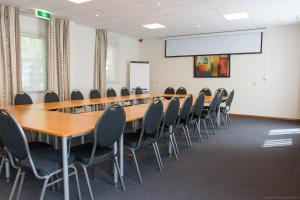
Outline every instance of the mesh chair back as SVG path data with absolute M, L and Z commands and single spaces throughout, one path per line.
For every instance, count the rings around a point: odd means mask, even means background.
M 168 107 L 165 113 L 165 126 L 168 127 L 172 125 L 175 125 L 177 117 L 179 112 L 180 106 L 180 101 L 178 97 L 173 97 L 169 103 Z
M 222 88 L 218 88 L 220 89 L 217 89 L 216 93 L 218 90 L 218 92 L 223 91 L 224 91 L 224 92 L 223 96 L 226 97 L 228 97 L 228 93 L 226 89 Z
M 109 147 L 113 145 L 120 137 L 123 133 L 126 121 L 125 111 L 124 110 L 120 105 L 115 104 L 108 108 L 107 108 L 97 122 L 94 133 L 95 134 L 97 139 L 96 139 L 98 146 L 105 147 Z
M 12 155 L 13 157 L 19 159 L 17 160 L 22 160 L 27 157 L 28 148 L 27 144 L 27 140 L 23 131 L 23 130 L 13 117 L 6 111 L 2 109 L 0 109 L 0 136 L 2 141 L 4 145 Z
M 71 100 L 83 100 L 84 98 L 83 94 L 78 90 L 73 90 L 71 93 Z
M 189 118 L 190 113 L 193 103 L 193 96 L 190 94 L 189 94 L 185 101 L 181 110 L 180 118 L 183 122 L 187 122 Z
M 143 126 L 144 134 L 150 135 L 156 138 L 157 136 L 158 138 L 159 131 L 159 127 L 162 119 L 163 111 L 163 104 L 161 100 L 159 99 L 155 99 L 150 105 L 144 116 L 143 122 Z
M 142 88 L 138 86 L 137 88 L 136 86 L 135 93 L 137 95 L 143 94 Z
M 195 103 L 194 111 L 194 115 L 197 117 L 201 117 L 202 110 L 205 102 L 205 97 L 204 93 L 200 93 L 200 94 L 197 99 Z
M 44 98 L 44 102 L 46 103 L 55 102 L 59 102 L 60 100 L 58 96 L 55 92 L 51 91 L 47 91 L 45 94 Z
M 164 91 L 164 94 L 175 94 L 175 89 L 173 87 L 169 87 L 165 89 L 167 90 Z
M 109 87 L 107 90 L 107 97 L 116 97 L 117 96 L 116 92 L 113 88 Z
M 129 96 L 130 94 L 129 90 L 125 87 L 122 88 L 120 94 L 121 92 L 121 96 Z
M 33 102 L 30 96 L 26 93 L 21 92 L 17 94 L 14 99 L 14 105 L 22 105 L 33 104 Z
M 204 93 L 206 97 L 207 96 L 212 96 L 212 93 L 210 89 L 206 87 L 202 89 L 201 89 L 200 93 Z
M 101 95 L 99 90 L 97 89 L 93 89 L 91 90 L 89 95 L 90 99 L 101 98 Z
M 186 88 L 182 87 L 180 87 L 176 90 L 176 94 L 181 95 L 187 95 L 187 91 Z
M 230 93 L 228 98 L 225 104 L 226 104 L 226 106 L 230 107 L 232 103 L 234 95 L 234 91 L 233 89 Z

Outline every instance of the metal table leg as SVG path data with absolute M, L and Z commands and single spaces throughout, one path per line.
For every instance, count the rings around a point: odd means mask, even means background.
M 64 200 L 69 200 L 69 184 L 68 167 L 68 152 L 67 137 L 63 137 L 62 140 L 62 152 L 63 166 L 63 170 L 64 186 Z

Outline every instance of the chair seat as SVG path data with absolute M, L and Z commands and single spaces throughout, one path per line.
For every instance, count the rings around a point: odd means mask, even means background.
M 43 142 L 39 142 L 33 141 L 35 142 L 30 142 L 28 143 L 30 151 L 32 152 L 35 151 L 43 150 L 52 149 L 53 147 L 49 144 Z
M 46 176 L 58 170 L 62 169 L 62 152 L 61 150 L 51 149 L 47 149 L 49 150 L 31 152 L 31 155 L 33 162 L 38 174 L 41 176 Z M 25 159 L 19 162 L 21 167 L 25 170 L 32 170 L 30 162 L 28 158 Z M 74 164 L 75 158 L 74 154 L 70 154 L 68 160 L 69 165 Z
M 90 160 L 93 147 L 93 143 L 88 143 L 80 145 L 71 148 L 71 152 L 75 155 L 77 161 L 84 165 L 86 165 L 88 164 Z M 113 148 L 105 147 L 97 147 L 95 153 L 93 163 L 96 164 L 103 162 L 113 157 L 114 156 L 114 152 Z
M 141 133 L 141 129 L 138 129 L 137 132 L 132 132 L 124 134 L 124 145 L 128 146 L 129 147 L 135 149 L 133 148 L 137 148 L 139 138 Z M 141 145 L 145 145 L 150 144 L 153 139 L 149 136 L 144 134 L 141 142 Z

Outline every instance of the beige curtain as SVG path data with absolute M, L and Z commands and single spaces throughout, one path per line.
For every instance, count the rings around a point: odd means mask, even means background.
M 56 92 L 59 96 L 62 101 L 69 99 L 70 83 L 70 78 L 69 55 L 69 21 L 53 17 L 48 23 L 48 53 L 47 51 L 48 59 L 47 58 L 48 66 L 48 89 Z
M 107 39 L 107 32 L 108 31 L 104 30 L 97 29 L 96 32 L 95 55 L 95 59 L 94 74 L 94 87 L 97 89 L 99 89 L 102 95 L 105 96 L 106 92 L 106 59 Z
M 20 52 L 19 43 L 20 39 L 19 26 L 19 10 L 13 7 L 6 6 L 4 5 L 0 5 L 0 50 L 0 106 L 4 106 L 12 103 L 13 98 L 20 89 L 20 78 L 19 74 L 20 70 Z

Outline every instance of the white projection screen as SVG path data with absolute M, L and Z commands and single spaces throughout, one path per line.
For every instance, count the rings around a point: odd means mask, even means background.
M 231 32 L 211 34 L 200 35 L 196 35 L 184 37 L 184 36 L 180 37 L 168 38 L 165 39 L 165 57 L 178 57 L 191 56 L 204 55 L 227 54 L 243 54 L 262 53 L 262 44 L 263 30 L 256 31 L 245 31 Z

